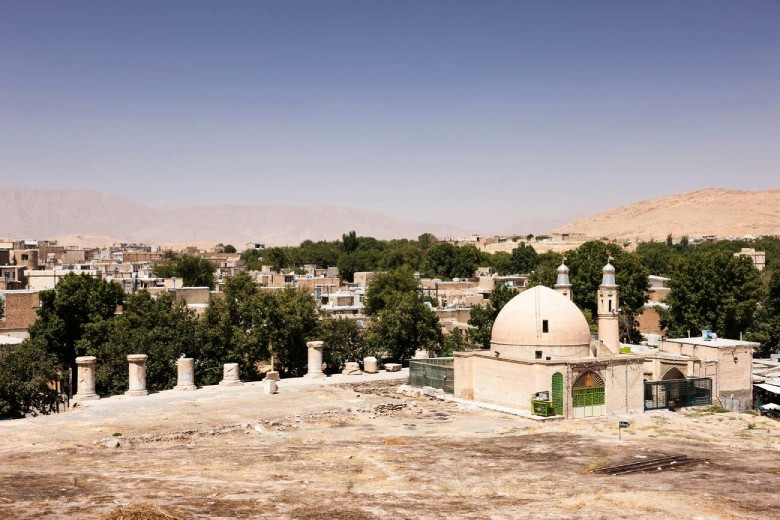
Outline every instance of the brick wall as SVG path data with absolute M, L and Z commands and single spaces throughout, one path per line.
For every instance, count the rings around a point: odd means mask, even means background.
M 10 291 L 5 293 L 5 317 L 0 320 L 0 332 L 4 331 L 25 330 L 34 323 L 37 318 L 37 310 L 39 306 L 39 296 L 38 292 L 26 291 Z

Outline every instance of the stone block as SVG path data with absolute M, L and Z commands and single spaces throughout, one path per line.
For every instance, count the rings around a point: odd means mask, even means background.
M 373 374 L 378 372 L 378 363 L 376 357 L 371 356 L 364 358 L 363 364 L 365 373 Z
M 277 381 L 272 379 L 270 380 L 266 379 L 263 383 L 264 394 L 270 395 L 278 393 L 278 386 Z
M 385 370 L 388 372 L 399 372 L 401 369 L 402 365 L 398 363 L 389 363 L 385 364 Z
M 342 374 L 347 375 L 362 375 L 362 370 L 361 372 L 358 362 L 346 362 L 343 371 L 342 369 Z

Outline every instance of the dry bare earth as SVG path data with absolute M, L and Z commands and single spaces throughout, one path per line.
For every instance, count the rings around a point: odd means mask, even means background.
M 761 191 L 746 191 L 715 189 L 708 189 L 658 198 L 620 207 L 558 228 L 557 233 L 582 233 L 590 237 L 622 239 L 663 240 L 670 233 L 676 238 L 686 235 L 691 236 L 715 235 L 722 238 L 731 236 L 740 237 L 745 236 L 780 235 L 780 189 Z
M 628 417 L 632 424 L 617 441 L 616 418 L 543 423 L 430 399 L 399 398 L 386 383 L 356 388 L 316 386 L 286 389 L 277 396 L 231 394 L 184 402 L 180 406 L 119 412 L 115 415 L 93 414 L 88 410 L 0 425 L 0 518 L 96 518 L 136 502 L 160 508 L 176 518 L 414 519 L 455 518 L 780 518 L 780 465 L 780 423 L 741 414 L 710 414 L 695 410 L 678 413 L 658 412 Z M 610 477 L 592 474 L 592 468 L 674 453 L 706 458 L 710 462 L 670 471 Z M 123 433 L 118 448 L 105 447 L 114 431 Z

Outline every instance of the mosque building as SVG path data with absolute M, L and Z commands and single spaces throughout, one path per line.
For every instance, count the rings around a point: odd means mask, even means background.
M 657 348 L 621 348 L 619 328 L 619 288 L 616 281 L 614 268 L 609 261 L 602 271 L 602 280 L 597 292 L 598 339 L 592 337 L 586 318 L 574 303 L 568 268 L 562 262 L 554 289 L 538 286 L 525 290 L 508 302 L 498 315 L 493 326 L 490 349 L 454 353 L 454 393 L 456 397 L 503 406 L 531 413 L 577 418 L 642 412 L 647 409 L 660 408 L 687 399 L 686 404 L 710 404 L 714 384 L 717 397 L 719 373 L 727 374 L 728 381 L 720 381 L 720 387 L 727 386 L 733 398 L 737 391 L 737 407 L 748 407 L 751 399 L 750 360 L 755 344 L 724 339 L 726 344 L 699 341 L 699 349 L 685 347 L 687 340 L 666 340 Z M 723 363 L 728 372 L 717 367 Z

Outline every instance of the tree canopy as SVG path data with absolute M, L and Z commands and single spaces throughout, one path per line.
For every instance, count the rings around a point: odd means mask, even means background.
M 685 336 L 690 331 L 710 329 L 722 337 L 737 338 L 752 326 L 763 294 L 760 275 L 748 258 L 734 256 L 728 251 L 704 248 L 689 255 L 674 258 L 670 266 L 670 293 L 666 300 L 667 309 L 660 309 L 662 327 L 666 328 L 671 336 Z

